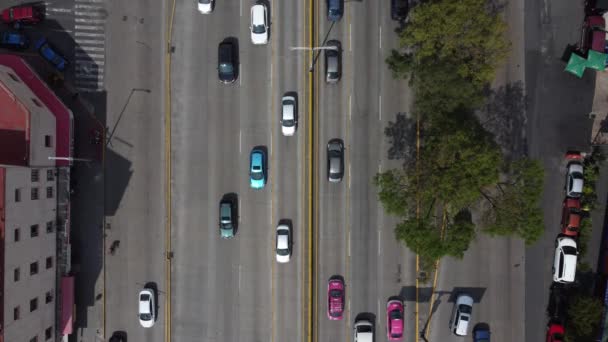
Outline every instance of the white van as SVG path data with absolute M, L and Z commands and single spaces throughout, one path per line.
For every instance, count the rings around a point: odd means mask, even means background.
M 355 322 L 354 327 L 354 342 L 373 342 L 373 325 L 370 321 L 364 320 L 360 320 Z
M 466 336 L 468 332 L 468 327 L 471 320 L 473 300 L 471 296 L 465 293 L 461 293 L 457 296 L 453 310 L 452 317 L 450 321 L 450 330 L 452 330 L 455 335 L 462 336 Z

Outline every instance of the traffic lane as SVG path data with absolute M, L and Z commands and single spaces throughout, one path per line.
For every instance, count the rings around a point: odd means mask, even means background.
M 436 291 L 437 297 L 436 308 L 430 326 L 429 340 L 456 341 L 464 341 L 469 339 L 476 324 L 485 323 L 489 325 L 493 337 L 498 341 L 512 341 L 523 340 L 524 330 L 524 295 L 523 291 L 524 277 L 524 247 L 523 242 L 517 239 L 494 238 L 480 234 L 472 244 L 461 261 L 450 257 L 442 259 L 438 279 Z M 456 337 L 449 329 L 449 324 L 456 295 L 463 292 L 469 293 L 474 299 L 472 318 L 468 331 L 469 337 Z

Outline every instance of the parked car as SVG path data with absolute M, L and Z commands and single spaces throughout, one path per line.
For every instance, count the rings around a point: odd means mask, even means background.
M 409 5 L 408 0 L 391 0 L 391 16 L 392 20 L 401 21 L 405 20 L 407 17 L 409 10 Z
M 574 161 L 567 164 L 566 187 L 566 196 L 573 198 L 578 198 L 582 195 L 583 187 L 583 166 L 579 161 Z
M 7 31 L 0 33 L 0 43 L 3 47 L 19 49 L 26 49 L 29 45 L 29 41 L 26 35 L 22 33 L 18 32 Z
M 581 220 L 582 219 L 581 210 L 580 200 L 577 198 L 566 198 L 563 202 L 563 206 L 561 224 L 561 230 L 564 235 L 570 236 L 575 238 L 579 232 Z
M 214 0 L 198 0 L 198 11 L 203 14 L 208 14 L 212 12 L 213 10 L 214 4 Z
M 63 71 L 67 68 L 69 64 L 67 60 L 60 54 L 57 51 L 45 38 L 41 38 L 35 43 L 35 47 L 42 57 L 52 65 L 59 71 Z
M 397 341 L 403 339 L 404 325 L 404 306 L 402 301 L 398 299 L 392 299 L 387 302 L 386 312 L 387 328 L 387 337 L 389 341 Z
M 255 45 L 262 45 L 268 43 L 268 29 L 267 10 L 264 4 L 259 3 L 255 4 L 251 7 L 251 24 L 250 26 L 252 43 Z
M 569 237 L 561 236 L 556 239 L 555 247 L 554 264 L 552 268 L 553 278 L 553 282 L 564 283 L 573 283 L 575 279 L 578 251 L 577 250 L 577 244 L 575 240 Z
M 238 77 L 238 73 L 237 54 L 235 44 L 228 40 L 225 40 L 219 44 L 218 51 L 218 74 L 219 78 L 222 83 L 231 83 L 235 82 Z
M 266 155 L 264 150 L 260 148 L 255 148 L 251 151 L 250 158 L 250 172 L 249 170 L 250 178 L 250 186 L 254 189 L 260 189 L 264 188 L 267 179 L 266 170 Z
M 342 68 L 341 57 L 341 43 L 337 40 L 331 40 L 326 43 L 326 47 L 333 47 L 333 49 L 325 49 L 325 65 L 326 83 L 333 84 L 339 82 L 341 75 Z
M 291 229 L 289 225 L 285 224 L 278 224 L 276 231 L 276 258 L 277 262 L 282 263 L 286 263 L 290 261 L 290 257 L 292 253 Z
M 584 51 L 593 50 L 599 52 L 604 53 L 606 37 L 605 26 L 605 20 L 603 16 L 599 15 L 592 15 L 586 17 L 583 24 L 583 39 L 581 49 Z
M 295 134 L 297 127 L 297 108 L 296 97 L 289 95 L 284 95 L 281 102 L 282 103 L 281 120 L 280 119 L 282 135 L 286 136 L 292 136 Z
M 328 142 L 327 149 L 327 160 L 328 165 L 327 168 L 327 177 L 330 182 L 334 183 L 339 182 L 342 180 L 344 172 L 344 145 L 342 139 L 333 139 Z
M 18 22 L 24 24 L 35 24 L 43 20 L 44 16 L 43 8 L 29 4 L 25 5 L 20 5 L 11 7 L 3 10 L 2 13 L 2 22 L 9 24 Z
M 138 315 L 141 326 L 145 328 L 149 328 L 153 326 L 155 322 L 156 318 L 156 311 L 154 294 L 154 290 L 150 288 L 145 288 L 140 291 L 139 296 Z
M 226 199 L 222 199 L 220 202 L 220 207 L 219 214 L 220 220 L 219 225 L 220 233 L 220 237 L 225 239 L 234 238 L 236 231 L 236 221 L 237 221 L 235 213 L 236 211 L 234 207 L 235 203 Z
M 455 303 L 449 325 L 451 330 L 455 335 L 462 336 L 466 336 L 468 333 L 468 327 L 471 320 L 472 312 L 472 307 L 474 302 L 472 297 L 465 293 L 460 293 L 457 297 Z
M 473 341 L 476 342 L 490 342 L 490 336 L 491 334 L 489 328 L 484 326 L 485 327 L 479 327 L 481 328 L 476 327 L 473 332 Z
M 560 324 L 556 323 L 550 323 L 547 328 L 546 338 L 546 342 L 562 342 L 564 341 L 565 331 L 564 326 Z
M 338 21 L 342 18 L 344 9 L 344 0 L 327 0 L 327 17 L 329 21 Z
M 328 304 L 327 315 L 330 320 L 342 320 L 344 312 L 345 304 L 345 288 L 343 280 L 341 278 L 331 277 L 328 282 L 327 294 L 328 298 Z

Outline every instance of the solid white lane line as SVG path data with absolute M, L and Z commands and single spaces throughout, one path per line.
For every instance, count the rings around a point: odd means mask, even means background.
M 349 95 L 349 107 L 348 111 L 349 121 L 351 121 L 352 111 L 352 95 L 353 94 Z
M 243 14 L 242 8 L 243 10 L 243 2 L 244 1 L 240 0 L 240 5 L 239 10 L 241 18 Z
M 379 115 L 378 115 L 380 122 L 382 119 L 382 97 L 383 96 L 379 95 Z
M 349 24 L 349 51 L 353 52 L 352 51 L 352 24 Z
M 348 171 L 348 186 L 349 190 L 351 186 L 352 173 L 351 175 L 351 166 L 349 162 Z
M 351 255 L 351 241 L 349 238 L 347 246 L 347 252 L 348 252 L 347 254 L 349 258 Z
M 239 86 L 243 85 L 242 84 L 242 80 L 243 76 L 242 67 L 240 63 L 239 65 Z
M 378 229 L 378 255 L 381 255 L 381 231 L 382 230 Z
M 380 26 L 379 29 L 379 48 L 382 49 L 382 26 Z

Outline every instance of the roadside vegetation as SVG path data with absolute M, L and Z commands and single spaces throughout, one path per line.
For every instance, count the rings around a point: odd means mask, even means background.
M 497 144 L 493 135 L 485 130 L 476 113 L 485 103 L 490 83 L 509 52 L 510 44 L 505 38 L 506 25 L 497 9 L 485 0 L 433 0 L 421 3 L 411 10 L 408 23 L 399 35 L 400 49 L 392 51 L 386 62 L 394 77 L 408 79 L 414 92 L 414 101 L 412 112 L 419 124 L 419 145 L 415 160 L 408 161 L 403 168 L 388 170 L 375 176 L 374 180 L 385 211 L 402 219 L 395 229 L 397 239 L 402 241 L 428 265 L 444 256 L 462 257 L 479 230 L 498 236 L 519 236 L 529 245 L 540 237 L 544 229 L 540 204 L 544 173 L 539 163 L 524 156 L 506 153 L 504 147 Z

